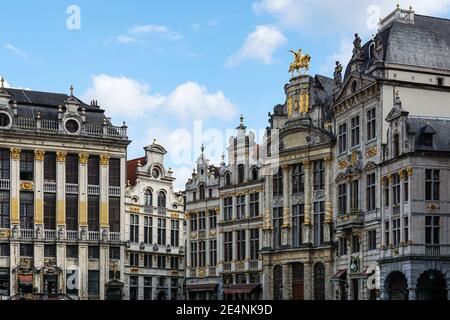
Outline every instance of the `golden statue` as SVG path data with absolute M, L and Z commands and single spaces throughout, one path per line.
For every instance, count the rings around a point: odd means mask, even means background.
M 293 74 L 291 75 L 294 76 L 295 71 L 299 72 L 303 69 L 305 73 L 306 74 L 308 70 L 309 72 L 309 67 L 311 59 L 311 56 L 307 54 L 308 55 L 303 55 L 301 49 L 299 49 L 298 52 L 291 50 L 290 51 L 294 56 L 294 60 L 295 61 L 290 64 L 289 72 Z

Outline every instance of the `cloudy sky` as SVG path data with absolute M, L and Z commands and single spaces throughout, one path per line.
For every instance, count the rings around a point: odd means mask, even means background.
M 102 0 L 18 1 L 4 3 L 0 12 L 2 31 L 0 35 L 0 75 L 4 76 L 9 86 L 43 91 L 68 92 L 71 84 L 75 85 L 75 95 L 87 101 L 96 99 L 118 126 L 127 121 L 131 143 L 129 150 L 129 159 L 142 156 L 144 147 L 155 139 L 169 151 L 166 164 L 174 170 L 177 177 L 177 188 L 181 188 L 192 170 L 202 142 L 206 145 L 207 155 L 217 164 L 226 146 L 226 138 L 238 124 L 240 113 L 244 114 L 246 125 L 258 133 L 267 126 L 267 115 L 275 104 L 284 102 L 283 86 L 289 79 L 288 66 L 292 59 L 289 49 L 301 48 L 312 56 L 311 73 L 332 76 L 334 61 L 339 59 L 345 65 L 351 54 L 353 36 L 356 31 L 367 41 L 376 33 L 376 22 L 395 8 L 397 1 L 404 8 L 411 6 L 420 14 L 450 17 L 450 0 L 361 1 L 301 0 L 242 0 L 236 1 L 186 0 L 144 1 L 132 0 L 117 2 Z

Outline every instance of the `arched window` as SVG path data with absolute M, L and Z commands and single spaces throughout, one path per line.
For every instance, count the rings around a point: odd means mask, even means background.
M 393 158 L 399 157 L 400 155 L 400 143 L 399 134 L 397 133 L 398 134 L 394 134 L 393 139 Z
M 375 43 L 373 42 L 372 42 L 369 47 L 369 60 L 373 58 L 374 56 Z
M 166 195 L 164 191 L 160 191 L 158 195 L 158 208 L 165 208 L 166 206 Z
M 231 184 L 231 173 L 227 172 L 225 175 L 225 184 L 226 186 L 230 186 Z
M 238 183 L 243 183 L 245 178 L 245 168 L 244 164 L 239 164 L 238 167 Z
M 357 90 L 358 84 L 356 80 L 352 82 L 351 89 L 351 93 L 355 93 Z
M 153 200 L 152 191 L 148 189 L 147 189 L 144 194 L 144 211 L 147 213 L 151 213 L 152 211 L 152 198 Z
M 202 183 L 199 187 L 199 194 L 200 200 L 204 200 L 205 198 L 205 187 Z
M 282 267 L 279 265 L 278 265 L 274 267 L 273 274 L 273 300 L 282 300 Z
M 315 264 L 314 269 L 314 300 L 325 300 L 325 268 L 324 264 L 319 262 L 319 263 Z
M 255 167 L 252 170 L 251 175 L 252 173 L 252 180 L 254 181 L 258 180 L 258 169 L 259 168 Z
M 402 272 L 398 271 L 393 271 L 395 272 L 390 273 L 386 279 L 386 286 L 388 289 L 388 295 L 389 300 L 408 300 L 409 296 L 408 295 L 408 285 L 407 280 L 405 276 Z

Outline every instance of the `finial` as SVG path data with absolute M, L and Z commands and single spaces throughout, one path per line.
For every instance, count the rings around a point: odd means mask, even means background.
M 413 8 L 411 4 L 409 7 L 409 10 L 413 10 Z
M 204 148 L 205 150 L 204 145 L 203 143 L 201 146 L 201 152 L 203 155 L 204 152 Z
M 241 124 L 244 124 L 244 118 L 243 114 L 241 114 L 240 119 Z
M 1 87 L 3 90 L 4 87 L 4 83 L 5 81 L 2 75 L 1 80 Z
M 397 9 L 401 8 L 400 7 L 400 5 L 401 4 L 397 3 Z
M 156 139 L 154 138 L 153 140 L 153 144 L 156 144 Z
M 70 87 L 70 95 L 73 96 L 74 92 L 74 87 L 72 84 Z
M 142 165 L 140 160 L 138 160 L 137 165 L 139 167 L 143 166 Z

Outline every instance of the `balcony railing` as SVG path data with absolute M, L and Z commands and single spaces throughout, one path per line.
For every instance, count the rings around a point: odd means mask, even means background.
M 56 230 L 44 230 L 44 238 L 47 239 L 51 240 L 56 239 Z
M 259 269 L 259 261 L 257 260 L 250 260 L 249 263 L 249 269 L 251 270 L 255 270 Z
M 100 193 L 100 186 L 96 185 L 88 185 L 88 195 L 99 195 Z
M 167 209 L 163 207 L 158 207 L 158 214 L 161 215 L 166 215 Z
M 10 188 L 10 180 L 6 179 L 0 179 L 0 190 L 9 190 Z
M 209 271 L 209 276 L 215 276 L 216 274 L 216 267 L 211 266 L 210 268 L 209 266 L 209 270 L 208 273 Z
M 342 215 L 339 215 L 336 220 L 336 227 L 341 228 L 347 228 L 360 227 L 362 224 L 362 217 L 359 211 L 353 209 L 350 213 Z
M 98 241 L 100 238 L 100 232 L 98 231 L 88 231 L 88 240 L 93 241 Z
M 6 130 L 13 130 L 18 129 L 36 132 L 42 132 L 60 134 L 65 132 L 62 121 L 43 119 L 38 119 L 19 117 L 15 117 L 11 128 Z M 85 136 L 100 136 L 104 137 L 127 138 L 127 128 L 125 124 L 122 126 L 112 126 L 108 124 L 90 124 L 82 123 L 81 126 L 80 135 Z
M 78 194 L 78 184 L 71 184 L 67 183 L 66 186 L 66 193 L 73 194 Z
M 231 271 L 232 269 L 232 263 L 230 262 L 224 262 L 224 271 Z
M 109 189 L 109 196 L 118 197 L 120 197 L 121 193 L 121 188 L 119 187 L 110 186 Z
M 426 245 L 425 248 L 425 255 L 429 257 L 437 257 L 441 256 L 440 247 L 439 245 Z
M 34 237 L 34 230 L 32 229 L 20 229 L 20 234 L 21 238 L 29 239 L 33 239 Z
M 44 192 L 48 192 L 55 193 L 57 188 L 56 186 L 56 182 L 44 182 Z
M 66 233 L 66 238 L 69 240 L 78 240 L 79 235 L 78 231 L 72 230 L 67 230 Z
M 112 241 L 120 241 L 120 233 L 116 232 L 110 232 L 109 235 L 109 240 Z

